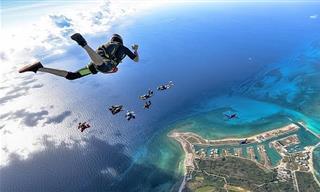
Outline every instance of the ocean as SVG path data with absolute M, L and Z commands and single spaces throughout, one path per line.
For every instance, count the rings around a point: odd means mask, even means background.
M 208 138 L 243 137 L 286 125 L 291 122 L 288 117 L 298 121 L 304 121 L 319 135 L 319 118 L 310 113 L 306 115 L 300 113 L 295 106 L 287 103 L 284 99 L 279 97 L 277 102 L 273 102 L 269 99 L 259 98 L 259 91 L 252 89 L 251 94 L 243 93 L 243 87 L 238 87 L 249 78 L 256 82 L 259 73 L 267 73 L 270 68 L 296 68 L 298 71 L 301 64 L 294 64 L 293 59 L 306 55 L 303 64 L 311 66 L 313 71 L 308 73 L 319 75 L 319 63 L 314 63 L 315 58 L 319 58 L 318 42 L 320 36 L 314 32 L 320 28 L 307 17 L 314 11 L 312 5 L 243 5 L 217 6 L 210 4 L 205 6 L 193 5 L 176 8 L 168 8 L 163 12 L 156 14 L 158 18 L 148 17 L 148 22 L 160 21 L 150 27 L 147 23 L 143 23 L 144 27 L 149 29 L 147 34 L 135 32 L 144 38 L 148 36 L 157 37 L 163 36 L 165 40 L 154 38 L 147 40 L 157 47 L 164 47 L 160 52 L 169 51 L 169 59 L 160 57 L 161 64 L 155 64 L 158 60 L 150 63 L 149 68 L 159 71 L 169 65 L 170 72 L 164 72 L 165 76 L 176 75 L 174 78 L 170 77 L 176 84 L 175 88 L 168 91 L 179 95 L 180 99 L 174 99 L 175 104 L 178 100 L 182 106 L 159 120 L 163 125 L 159 126 L 159 130 L 148 140 L 147 144 L 139 148 L 137 162 L 140 166 L 150 164 L 154 166 L 167 173 L 167 180 L 163 176 L 159 180 L 157 168 L 145 175 L 141 181 L 141 189 L 158 191 L 167 190 L 178 180 L 182 173 L 182 166 L 183 152 L 176 142 L 167 137 L 167 133 L 174 129 L 194 132 Z M 228 122 L 223 119 L 223 112 L 232 110 L 236 111 L 240 118 L 234 121 Z M 294 75 L 301 76 L 297 73 L 283 72 L 284 78 Z M 139 181 L 126 178 L 127 183 Z M 318 90 L 319 86 L 312 84 L 313 90 Z M 171 23 L 175 24 L 174 30 L 168 27 Z M 294 83 L 281 84 L 288 87 Z M 304 105 L 305 109 L 313 107 Z M 133 190 L 137 185 L 131 184 Z M 159 43 L 166 42 L 164 46 Z M 188 77 L 192 81 L 187 81 Z

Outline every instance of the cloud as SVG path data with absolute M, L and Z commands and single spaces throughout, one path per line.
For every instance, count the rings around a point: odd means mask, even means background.
M 317 19 L 318 17 L 318 15 L 317 14 L 309 16 L 310 19 Z
M 5 53 L 1 51 L 0 53 L 0 57 L 1 61 L 7 60 L 8 58 L 6 54 L 7 53 Z
M 114 134 L 116 137 L 121 137 L 122 135 L 120 131 L 118 130 L 116 130 Z
M 16 98 L 18 98 L 22 96 L 24 96 L 24 94 L 22 93 L 18 93 L 14 94 L 6 95 L 0 98 L 0 104 L 3 104 L 7 102 Z
M 30 127 L 35 126 L 37 125 L 39 121 L 45 119 L 43 118 L 49 114 L 50 113 L 46 110 L 42 110 L 38 112 L 29 112 L 24 109 L 13 112 L 13 113 L 10 114 L 9 119 L 21 119 L 23 124 Z
M 21 120 L 22 124 L 29 127 L 37 126 L 40 121 L 47 120 L 43 123 L 46 124 L 57 124 L 63 122 L 67 117 L 71 116 L 72 112 L 70 111 L 65 111 L 55 116 L 49 116 L 49 111 L 44 109 L 41 110 L 36 112 L 31 112 L 24 109 L 23 109 L 12 112 L 10 112 L 0 115 L 0 120 L 4 121 L 5 120 Z
M 7 118 L 11 113 L 7 113 L 0 115 L 0 120 L 3 120 Z
M 67 28 L 72 26 L 71 22 L 72 20 L 63 15 L 49 15 L 49 17 L 54 23 L 57 27 L 62 28 Z
M 1 85 L 0 90 L 7 89 L 9 87 L 7 86 L 2 86 Z
M 8 81 L 12 84 L 9 84 L 7 81 L 7 86 L 3 87 L 0 88 L 1 92 L 3 92 L 4 93 L 2 97 L 0 95 L 0 105 L 8 102 L 14 99 L 24 96 L 28 94 L 30 89 L 39 88 L 43 87 L 43 84 L 33 84 L 38 80 L 36 79 L 29 79 L 29 77 L 27 75 L 26 77 L 21 79 L 19 83 L 16 82 L 17 78 L 12 79 L 14 80 Z
M 71 145 L 64 142 L 57 144 L 48 137 L 43 137 L 40 143 L 44 146 L 45 150 L 30 155 L 28 159 L 22 160 L 17 154 L 13 153 L 10 156 L 10 163 L 6 166 L 0 169 L 1 178 L 0 183 L 0 191 L 88 191 L 155 191 L 159 185 L 172 181 L 173 177 L 171 174 L 162 171 L 156 167 L 150 164 L 136 164 L 125 152 L 125 146 L 121 144 L 116 144 L 112 145 L 95 137 L 93 137 L 79 141 L 74 139 Z
M 8 130 L 4 130 L 3 133 L 3 135 L 10 134 L 12 134 L 12 132 Z M 4 126 L 3 125 L 3 127 L 4 127 Z
M 71 111 L 65 111 L 60 114 L 56 116 L 48 117 L 46 122 L 44 123 L 50 124 L 52 123 L 57 124 L 63 122 L 65 118 L 66 118 L 72 114 Z

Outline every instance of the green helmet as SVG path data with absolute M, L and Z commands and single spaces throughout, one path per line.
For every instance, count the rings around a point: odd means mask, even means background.
M 112 42 L 117 42 L 123 44 L 123 40 L 121 36 L 118 34 L 113 34 L 110 40 Z

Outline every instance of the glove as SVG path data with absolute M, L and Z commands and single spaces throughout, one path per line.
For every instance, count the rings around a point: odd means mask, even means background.
M 132 47 L 133 50 L 137 51 L 139 46 L 137 44 L 133 44 Z

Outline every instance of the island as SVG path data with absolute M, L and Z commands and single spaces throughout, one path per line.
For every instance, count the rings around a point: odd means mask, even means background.
M 231 138 L 215 140 L 206 139 L 195 133 L 189 132 L 184 132 L 173 130 L 167 135 L 179 142 L 183 149 L 185 154 L 184 163 L 184 177 L 179 189 L 179 191 L 187 192 L 196 191 L 202 192 L 211 191 L 257 191 L 261 192 L 266 191 L 292 191 L 303 192 L 307 191 L 314 192 L 320 191 L 320 182 L 317 180 L 313 166 L 312 155 L 315 148 L 320 145 L 320 137 L 307 128 L 302 122 L 295 122 L 285 126 L 261 133 L 245 138 Z

